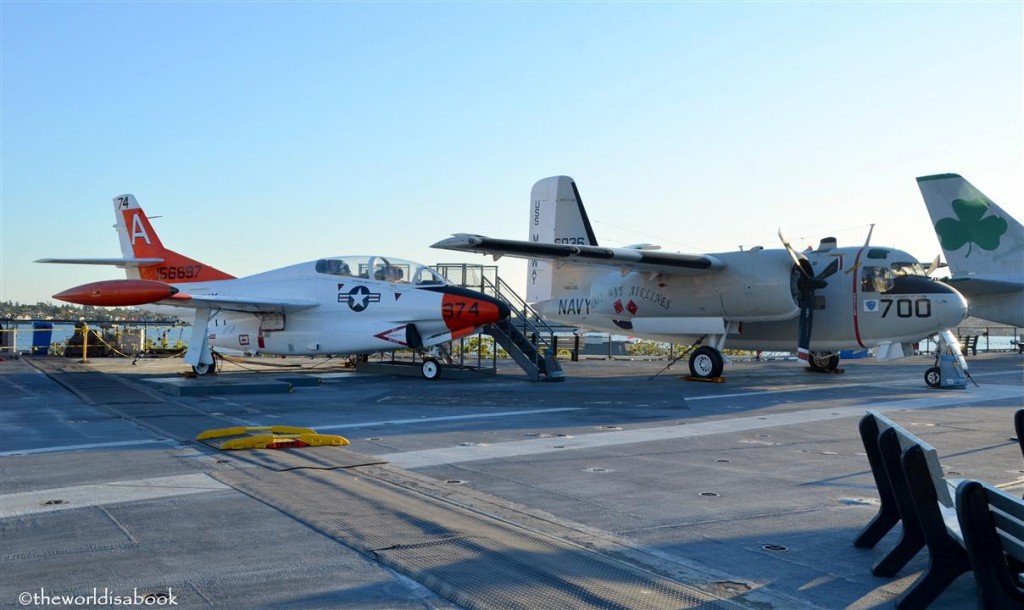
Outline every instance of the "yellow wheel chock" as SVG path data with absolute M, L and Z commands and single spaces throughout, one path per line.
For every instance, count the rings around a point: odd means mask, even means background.
M 221 450 L 259 449 L 275 449 L 311 446 L 337 446 L 348 445 L 349 441 L 342 436 L 321 434 L 310 428 L 287 426 L 237 426 L 233 427 L 207 430 L 199 434 L 195 439 L 204 440 L 236 436 L 241 437 L 225 441 L 218 446 L 212 445 Z M 250 436 L 251 432 L 261 432 Z

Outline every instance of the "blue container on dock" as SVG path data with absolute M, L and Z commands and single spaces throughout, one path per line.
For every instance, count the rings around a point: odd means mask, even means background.
M 48 351 L 51 343 L 53 325 L 49 322 L 33 322 L 33 329 L 32 348 L 31 353 L 34 355 L 48 355 Z

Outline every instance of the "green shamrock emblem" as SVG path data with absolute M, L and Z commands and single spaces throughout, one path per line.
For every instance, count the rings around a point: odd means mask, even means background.
M 1008 225 L 1005 219 L 997 216 L 982 218 L 988 209 L 990 203 L 984 199 L 955 199 L 952 203 L 952 208 L 958 219 L 942 218 L 934 225 L 943 249 L 953 251 L 958 250 L 966 244 L 975 244 L 985 250 L 991 251 L 998 248 L 1001 236 L 1007 231 Z M 973 246 L 969 246 L 966 257 L 970 255 Z

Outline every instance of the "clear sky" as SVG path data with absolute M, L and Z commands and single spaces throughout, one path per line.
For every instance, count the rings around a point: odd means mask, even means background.
M 869 223 L 877 223 L 872 244 L 901 247 L 927 262 L 940 252 L 914 178 L 931 173 L 959 172 L 1018 219 L 1024 217 L 1024 2 L 699 3 L 473 2 L 1 2 L 0 10 L 0 195 L 2 234 L 0 300 L 35 302 L 73 285 L 124 276 L 115 268 L 34 264 L 39 257 L 118 257 L 111 198 L 132 192 L 152 217 L 165 245 L 239 276 L 331 254 L 383 254 L 427 262 L 494 263 L 487 257 L 429 249 L 428 245 L 457 231 L 525 240 L 530 187 L 539 178 L 563 173 L 575 177 L 600 241 L 612 245 L 654 241 L 673 251 L 712 252 L 757 245 L 775 248 L 780 225 L 799 248 L 834 234 L 842 244 L 862 243 Z M 498 261 L 503 278 L 521 287 L 526 264 L 505 258 Z

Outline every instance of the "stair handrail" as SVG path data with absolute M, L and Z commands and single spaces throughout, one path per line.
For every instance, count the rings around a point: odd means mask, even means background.
M 451 281 L 446 272 L 450 269 L 462 269 L 461 281 L 452 283 L 459 286 L 476 290 L 499 299 L 509 306 L 511 311 L 508 321 L 510 325 L 515 327 L 528 337 L 536 337 L 537 348 L 536 365 L 543 358 L 546 351 L 552 351 L 555 329 L 544 320 L 539 313 L 524 300 L 511 286 L 495 273 L 493 282 L 483 271 L 485 267 L 466 264 L 459 265 L 438 265 L 437 269 L 447 280 Z M 472 266 L 481 270 L 479 282 L 474 281 L 471 286 L 466 280 L 468 274 L 464 271 Z
M 553 339 L 556 331 L 544 320 L 540 314 L 521 297 L 500 277 L 496 277 L 496 283 L 484 278 L 485 284 L 494 291 L 494 296 L 509 305 L 512 313 L 509 318 L 509 324 L 515 327 L 526 336 L 536 343 L 537 350 L 536 360 L 538 365 L 543 358 L 545 353 L 553 351 Z

